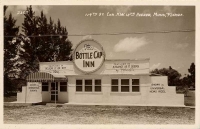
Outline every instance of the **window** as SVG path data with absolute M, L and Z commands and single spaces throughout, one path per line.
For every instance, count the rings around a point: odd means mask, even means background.
M 118 79 L 112 79 L 111 82 L 111 91 L 114 92 L 118 92 L 118 86 L 119 82 L 118 84 Z
M 139 79 L 132 79 L 132 92 L 139 92 L 140 91 L 139 86 Z
M 48 91 L 48 82 L 42 82 L 42 91 Z
M 82 80 L 76 80 L 76 91 L 82 91 Z
M 140 84 L 139 79 L 112 79 L 111 82 L 111 91 L 114 92 L 140 92 Z
M 121 92 L 129 92 L 129 79 L 121 79 Z
M 85 80 L 85 91 L 88 92 L 92 92 L 92 80 Z
M 97 80 L 95 80 L 95 92 L 101 92 L 101 80 L 99 79 Z
M 102 88 L 101 87 L 102 83 L 101 85 L 101 79 L 80 79 L 76 80 L 76 91 L 79 92 L 101 92 Z
M 67 82 L 60 82 L 60 92 L 67 92 Z

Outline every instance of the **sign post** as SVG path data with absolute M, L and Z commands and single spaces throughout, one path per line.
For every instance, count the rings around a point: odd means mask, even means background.
M 55 106 L 56 104 L 56 90 L 57 92 L 56 87 L 56 81 L 55 84 Z M 57 55 L 55 53 L 54 56 L 54 62 L 56 62 Z

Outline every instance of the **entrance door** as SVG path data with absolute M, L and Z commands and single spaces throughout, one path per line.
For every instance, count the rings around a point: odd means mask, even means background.
M 53 101 L 54 103 L 55 100 L 58 101 L 58 82 L 52 82 L 51 85 L 51 101 Z

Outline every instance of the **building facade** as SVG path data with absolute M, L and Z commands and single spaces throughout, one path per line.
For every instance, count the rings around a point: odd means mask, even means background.
M 17 97 L 17 101 L 20 102 L 34 103 L 37 102 L 54 102 L 76 104 L 86 104 L 117 105 L 160 106 L 184 106 L 184 94 L 176 94 L 175 86 L 171 87 L 168 86 L 167 76 L 151 76 L 149 68 L 149 63 L 150 59 L 127 59 L 111 60 L 105 59 L 105 52 L 100 44 L 93 40 L 84 40 L 78 44 L 74 51 L 73 56 L 73 61 L 45 62 L 40 62 L 39 72 L 30 74 L 27 78 L 27 86 L 24 86 L 21 93 L 18 93 Z

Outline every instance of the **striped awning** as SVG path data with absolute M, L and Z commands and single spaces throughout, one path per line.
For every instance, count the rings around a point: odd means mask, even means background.
M 28 82 L 48 82 L 63 81 L 67 81 L 67 78 L 65 76 L 59 75 L 53 75 L 48 73 L 42 72 L 35 72 L 37 73 L 32 73 L 27 76 L 26 79 Z

